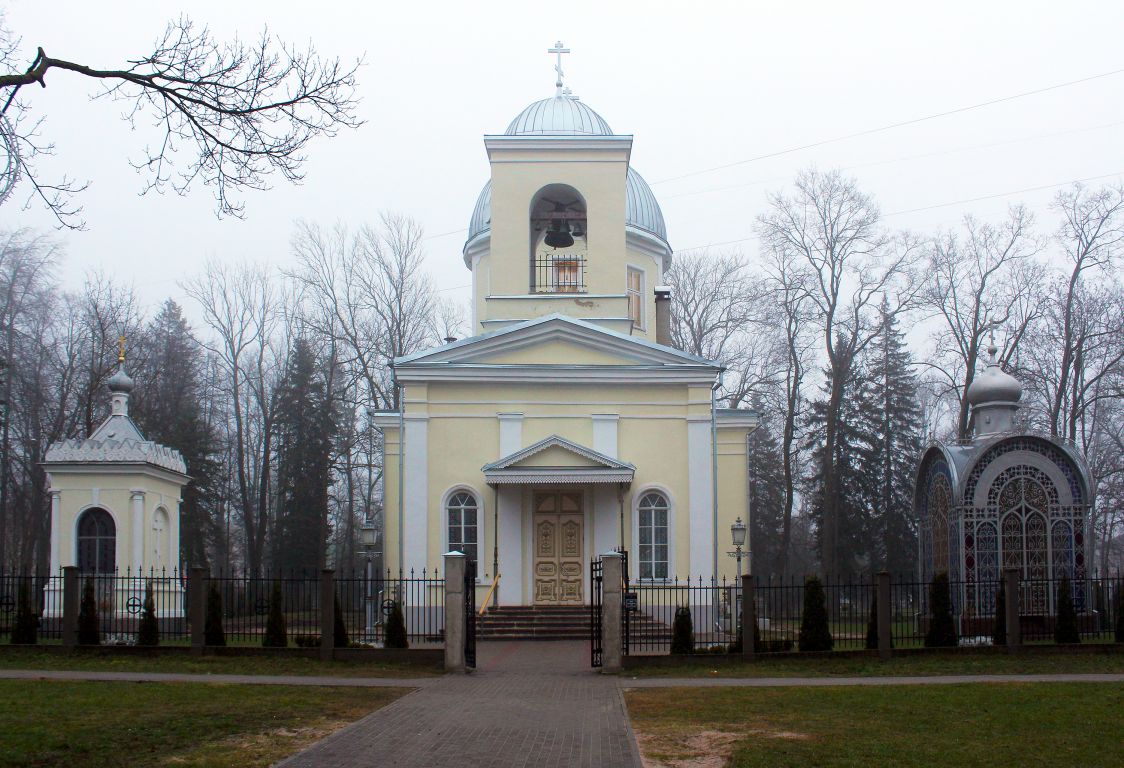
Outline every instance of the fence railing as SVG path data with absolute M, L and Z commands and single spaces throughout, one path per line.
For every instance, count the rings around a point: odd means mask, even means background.
M 637 597 L 637 609 L 629 615 L 625 653 L 636 655 L 668 653 L 671 647 L 676 611 L 684 607 L 690 609 L 695 652 L 724 652 L 736 642 L 740 618 L 741 586 L 732 580 L 699 578 L 634 581 L 629 588 Z M 833 650 L 856 650 L 877 647 L 877 632 L 870 622 L 877 595 L 877 576 L 821 579 L 825 611 Z M 799 650 L 800 629 L 804 618 L 806 583 L 804 578 L 758 579 L 754 587 L 758 635 L 757 652 L 772 653 Z M 1112 642 L 1124 596 L 1124 576 L 1085 578 L 1069 583 L 1077 633 L 1083 642 Z M 998 582 L 949 582 L 949 603 L 958 646 L 990 645 L 995 629 Z M 911 576 L 891 577 L 889 606 L 891 639 L 895 649 L 923 647 L 932 625 L 929 585 Z M 1022 641 L 1026 642 L 1053 642 L 1061 584 L 1060 579 L 1021 580 L 1018 585 Z
M 289 646 L 319 646 L 322 626 L 322 583 L 325 575 L 317 572 L 291 572 L 260 576 L 243 573 L 204 574 L 198 591 L 207 608 L 213 594 L 218 596 L 224 640 L 227 645 L 261 645 L 266 635 L 272 599 L 276 590 Z M 351 643 L 381 647 L 385 641 L 387 622 L 395 604 L 401 610 L 410 647 L 442 644 L 444 631 L 444 578 L 436 570 L 417 573 L 359 571 L 332 575 L 336 605 Z M 188 644 L 191 640 L 191 572 L 155 570 L 144 572 L 124 571 L 107 574 L 76 574 L 79 613 L 88 589 L 93 597 L 100 643 L 110 645 L 136 644 L 147 596 L 151 596 L 161 644 Z M 64 576 L 5 571 L 0 573 L 0 643 L 17 642 L 21 599 L 34 616 L 37 642 L 62 642 L 65 609 Z

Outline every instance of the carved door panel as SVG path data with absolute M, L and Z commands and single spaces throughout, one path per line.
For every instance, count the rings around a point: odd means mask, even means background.
M 582 604 L 584 567 L 583 554 L 583 520 L 580 495 L 573 493 L 539 494 L 535 496 L 534 526 L 534 603 L 539 604 Z

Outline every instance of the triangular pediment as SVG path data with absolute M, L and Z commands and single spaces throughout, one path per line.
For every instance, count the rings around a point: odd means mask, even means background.
M 489 483 L 573 482 L 582 483 L 597 483 L 606 482 L 631 483 L 635 470 L 634 465 L 610 457 L 557 435 L 553 435 L 482 467 L 483 471 Z
M 562 315 L 550 315 L 510 326 L 497 331 L 469 338 L 416 354 L 396 359 L 394 364 L 396 369 L 438 365 L 525 366 L 628 366 L 691 368 L 720 370 L 717 363 L 639 338 L 618 333 L 588 322 Z

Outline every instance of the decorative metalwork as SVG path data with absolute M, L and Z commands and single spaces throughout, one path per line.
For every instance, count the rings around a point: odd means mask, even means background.
M 584 254 L 569 252 L 552 253 L 548 252 L 539 252 L 535 260 L 535 282 L 531 290 L 536 293 L 585 293 L 587 290 L 585 282 L 585 270 L 586 260 Z
M 1048 440 L 1029 436 L 1005 439 L 988 448 L 975 462 L 966 480 L 964 496 L 965 503 L 971 503 L 975 496 L 976 487 L 980 477 L 990 464 L 1002 455 L 1015 451 L 1022 451 L 1039 454 L 1047 458 L 1062 471 L 1067 480 L 1074 504 L 1086 504 L 1077 468 L 1072 458 Z
M 590 582 L 591 586 L 590 617 L 591 667 L 598 668 L 602 666 L 602 612 L 603 590 L 603 561 L 599 558 L 593 558 L 590 564 Z
M 475 592 L 477 573 L 477 560 L 466 558 L 464 580 L 464 604 L 465 618 L 464 653 L 465 667 L 470 668 L 476 668 L 476 615 Z

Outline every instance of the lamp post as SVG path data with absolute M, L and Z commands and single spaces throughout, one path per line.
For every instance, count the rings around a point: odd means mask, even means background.
M 368 518 L 359 528 L 359 542 L 366 558 L 365 619 L 365 635 L 368 640 L 374 636 L 374 625 L 375 611 L 373 589 L 373 559 L 378 543 L 379 533 L 372 520 Z
M 742 564 L 743 546 L 745 545 L 747 528 L 739 516 L 731 526 L 731 534 L 734 551 L 727 554 L 736 558 L 736 572 L 737 576 L 733 593 L 736 596 L 740 594 L 742 575 Z M 733 600 L 734 604 L 732 611 L 735 628 L 739 619 L 738 615 L 741 599 Z

